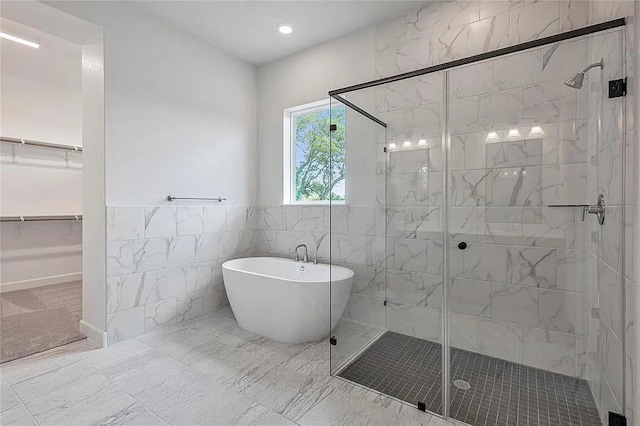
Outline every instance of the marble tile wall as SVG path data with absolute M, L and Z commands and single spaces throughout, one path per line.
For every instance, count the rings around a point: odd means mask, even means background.
M 148 332 L 159 326 L 176 324 L 209 313 L 227 303 L 222 278 L 221 264 L 228 259 L 240 256 L 251 256 L 256 245 L 258 222 L 257 208 L 242 206 L 209 205 L 205 206 L 186 205 L 182 206 L 107 206 L 107 331 L 109 343 L 120 341 Z

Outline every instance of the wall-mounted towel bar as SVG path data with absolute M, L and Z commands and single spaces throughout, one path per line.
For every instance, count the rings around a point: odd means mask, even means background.
M 82 215 L 52 215 L 48 216 L 0 216 L 0 222 L 31 222 L 54 221 L 78 221 L 82 220 Z
M 10 143 L 15 145 L 30 146 L 34 146 L 38 147 L 56 149 L 68 151 L 78 152 L 82 152 L 82 147 L 53 143 L 13 138 L 5 137 L 0 136 L 0 142 L 6 143 Z
M 166 197 L 168 201 L 181 200 L 199 200 L 214 201 L 221 202 L 226 200 L 226 198 L 220 197 L 211 198 L 201 197 L 178 197 L 171 195 L 170 195 Z

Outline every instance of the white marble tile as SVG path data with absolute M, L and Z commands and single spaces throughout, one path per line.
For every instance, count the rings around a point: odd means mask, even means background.
M 563 81 L 553 81 L 531 86 L 524 87 L 524 118 L 543 123 L 567 121 L 586 118 L 583 113 L 579 113 L 576 90 L 568 87 L 564 85 Z
M 438 309 L 432 309 L 428 307 L 408 304 L 391 303 L 387 305 L 387 327 L 392 331 L 406 335 L 438 342 L 440 339 L 440 333 L 441 329 L 440 324 L 441 311 Z
M 542 203 L 546 205 L 553 204 L 585 204 L 587 196 L 587 164 L 564 164 L 562 165 L 549 165 L 541 167 L 541 195 Z
M 586 274 L 588 258 L 588 253 L 584 250 L 557 249 L 556 285 L 555 288 L 562 290 L 574 291 L 579 292 L 586 293 L 588 290 L 585 280 L 580 278 Z
M 329 207 L 302 207 L 302 230 L 309 232 L 324 232 L 328 231 L 329 225 L 326 221 L 328 215 Z
M 164 268 L 166 260 L 167 240 L 164 238 L 154 238 L 150 239 L 138 240 L 133 241 L 133 272 L 144 272 Z
M 462 26 L 472 23 L 480 19 L 480 14 L 481 2 L 461 1 L 453 3 L 427 3 L 423 6 L 407 14 L 407 25 L 412 34 L 418 33 L 422 34 L 439 33 L 445 30 Z
M 486 166 L 486 147 L 487 143 L 485 142 L 486 132 L 461 135 L 456 135 L 452 136 L 451 145 L 451 156 L 452 170 L 484 169 Z
M 117 294 L 117 308 L 111 311 L 112 312 L 128 309 L 146 304 L 157 300 L 156 281 L 156 271 L 150 271 L 148 272 L 132 274 L 119 277 L 119 282 L 116 290 Z
M 383 299 L 357 295 L 352 294 L 349 299 L 348 304 L 342 317 L 370 325 L 376 327 L 385 327 L 385 308 L 383 304 Z
M 496 91 L 496 87 L 494 81 L 494 71 L 493 62 L 482 62 L 484 63 L 475 64 L 451 70 L 451 90 L 454 96 L 460 98 L 485 94 Z
M 487 204 L 487 182 L 489 174 L 486 170 L 471 170 L 469 171 L 453 171 L 451 174 L 451 199 L 452 205 L 459 206 L 481 206 Z
M 481 124 L 485 130 L 494 130 L 497 128 L 505 128 L 521 122 L 524 117 L 524 93 L 522 88 L 516 88 L 495 92 L 479 96 L 479 115 Z
M 574 335 L 528 327 L 524 327 L 523 336 L 523 363 L 530 366 L 557 373 L 571 376 L 575 376 L 576 372 L 576 338 Z
M 147 332 L 151 331 L 160 326 L 171 325 L 176 323 L 177 314 L 176 305 L 177 301 L 175 297 L 161 300 L 157 302 L 151 303 L 144 306 L 144 331 Z
M 169 267 L 184 265 L 195 262 L 195 236 L 178 236 L 166 239 L 166 266 Z
M 204 208 L 201 206 L 177 206 L 177 235 L 185 235 L 202 234 L 204 231 Z
M 536 288 L 506 284 L 492 283 L 492 318 L 494 319 L 522 325 L 538 326 L 539 321 L 538 314 L 538 289 Z
M 587 302 L 585 294 L 551 290 L 544 289 L 540 289 L 539 300 L 539 326 L 547 330 L 558 331 L 580 335 L 584 334 L 585 330 L 585 321 L 587 313 Z
M 502 168 L 492 169 L 491 175 L 490 192 L 489 199 L 491 204 L 495 206 L 535 206 L 541 204 L 541 179 L 542 181 L 540 167 L 532 167 Z
M 129 274 L 133 271 L 133 243 L 130 241 L 115 241 L 111 242 L 107 242 L 106 249 L 107 260 L 106 263 L 106 269 L 107 277 L 111 277 Z
M 451 346 L 456 348 L 476 352 L 480 352 L 478 340 L 478 323 L 482 320 L 480 317 L 451 312 L 449 322 L 449 337 Z
M 194 261 L 200 262 L 212 260 L 220 257 L 220 243 L 223 233 L 208 233 L 195 236 L 195 252 Z
M 26 426 L 31 425 L 35 426 L 38 425 L 32 416 L 24 406 L 20 405 L 4 411 L 0 415 L 0 423 L 6 426 Z
M 589 15 L 590 3 L 581 1 L 572 0 L 560 1 L 560 19 L 561 31 L 565 31 L 583 27 L 589 25 Z
M 486 281 L 505 282 L 507 274 L 507 246 L 496 245 L 469 244 L 463 253 L 463 260 L 464 264 L 461 277 L 475 279 Z
M 249 221 L 249 210 L 247 207 L 239 206 L 227 206 L 226 221 L 226 231 L 241 231 L 250 228 Z
M 186 273 L 186 292 L 191 292 L 199 290 L 203 290 L 208 287 L 216 284 L 215 280 L 217 276 L 215 269 L 221 267 L 219 263 L 215 262 L 204 262 L 202 263 L 197 263 L 191 264 L 185 267 Z
M 519 325 L 511 324 L 485 319 L 479 321 L 478 326 L 478 340 L 480 352 L 487 355 L 514 362 L 522 363 L 522 339 L 523 327 Z
M 107 315 L 107 336 L 109 344 L 125 340 L 143 334 L 144 330 L 144 306 L 140 306 L 134 308 L 120 311 Z
M 453 311 L 458 313 L 474 315 L 482 317 L 491 317 L 491 300 L 492 290 L 490 282 L 458 278 L 452 280 L 451 302 Z
M 367 296 L 384 298 L 386 293 L 385 269 L 366 266 L 348 265 L 348 268 L 355 272 L 354 278 L 350 293 Z
M 392 248 L 393 252 L 388 254 L 391 256 L 391 262 L 393 268 L 399 270 L 418 272 L 426 272 L 427 268 L 427 250 L 426 241 L 422 240 L 408 239 L 397 239 L 388 242 Z
M 387 296 L 390 301 L 401 303 L 419 305 L 439 309 L 442 304 L 442 277 L 438 275 L 425 274 L 406 271 L 387 270 Z
M 226 230 L 226 215 L 227 213 L 226 206 L 204 206 L 204 212 L 203 225 L 205 233 L 213 233 L 222 232 Z
M 107 206 L 107 216 L 106 220 L 107 230 L 107 241 L 126 240 L 144 238 L 144 207 Z
M 145 207 L 145 238 L 166 237 L 171 237 L 176 235 L 176 207 L 164 207 L 157 206 L 153 207 Z
M 302 215 L 302 206 L 290 206 L 283 206 L 283 224 L 285 230 L 292 231 L 303 231 L 302 226 L 303 222 Z
M 526 212 L 529 216 L 529 223 L 523 224 L 523 244 L 527 245 L 547 247 L 570 248 L 574 247 L 575 239 L 575 215 L 572 209 L 563 209 L 543 207 L 538 210 L 527 210 Z
M 365 236 L 347 235 L 338 235 L 331 239 L 331 261 L 333 262 L 350 263 L 362 265 L 366 264 L 366 250 L 367 240 Z
M 22 404 L 14 392 L 10 387 L 8 383 L 3 380 L 0 384 L 0 412 L 3 412 L 21 405 Z
M 206 290 L 197 291 L 178 296 L 176 299 L 176 307 L 177 323 L 188 321 L 201 316 L 213 310 L 213 306 L 207 306 Z
M 183 267 L 178 267 L 163 269 L 157 271 L 157 286 L 158 300 L 169 298 L 184 294 L 186 293 L 187 279 L 187 266 L 181 266 Z
M 499 89 L 503 90 L 527 86 L 540 83 L 541 79 L 541 56 L 540 51 L 536 50 L 501 57 L 493 60 L 495 84 Z
M 511 43 L 516 44 L 540 38 L 560 32 L 560 24 L 559 7 L 557 3 L 539 2 L 534 2 L 525 5 L 523 8 L 512 10 L 510 15 L 511 19 Z
M 509 283 L 530 286 L 545 288 L 557 288 L 556 281 L 557 250 L 553 249 L 549 249 L 536 247 L 509 247 L 507 255 L 508 261 L 507 279 Z M 538 324 L 530 324 L 534 326 Z
M 434 103 L 442 102 L 443 88 L 443 75 L 432 74 L 406 80 L 399 81 L 389 84 L 380 86 L 376 88 L 376 111 L 379 113 L 399 110 Z M 384 55 L 376 55 L 376 60 L 383 59 Z M 395 55 L 393 58 L 393 66 L 395 69 Z M 390 75 L 386 73 L 379 75 Z

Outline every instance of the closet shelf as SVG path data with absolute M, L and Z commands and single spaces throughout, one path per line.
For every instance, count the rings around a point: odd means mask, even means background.
M 6 137 L 0 135 L 0 142 L 26 146 L 33 146 L 45 148 L 64 150 L 65 151 L 82 152 L 82 147 L 61 144 L 49 142 L 37 141 Z

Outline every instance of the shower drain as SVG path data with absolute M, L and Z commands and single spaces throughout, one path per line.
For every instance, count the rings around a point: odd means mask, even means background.
M 467 390 L 471 388 L 471 385 L 467 382 L 463 380 L 454 380 L 453 383 L 456 387 L 462 390 Z

